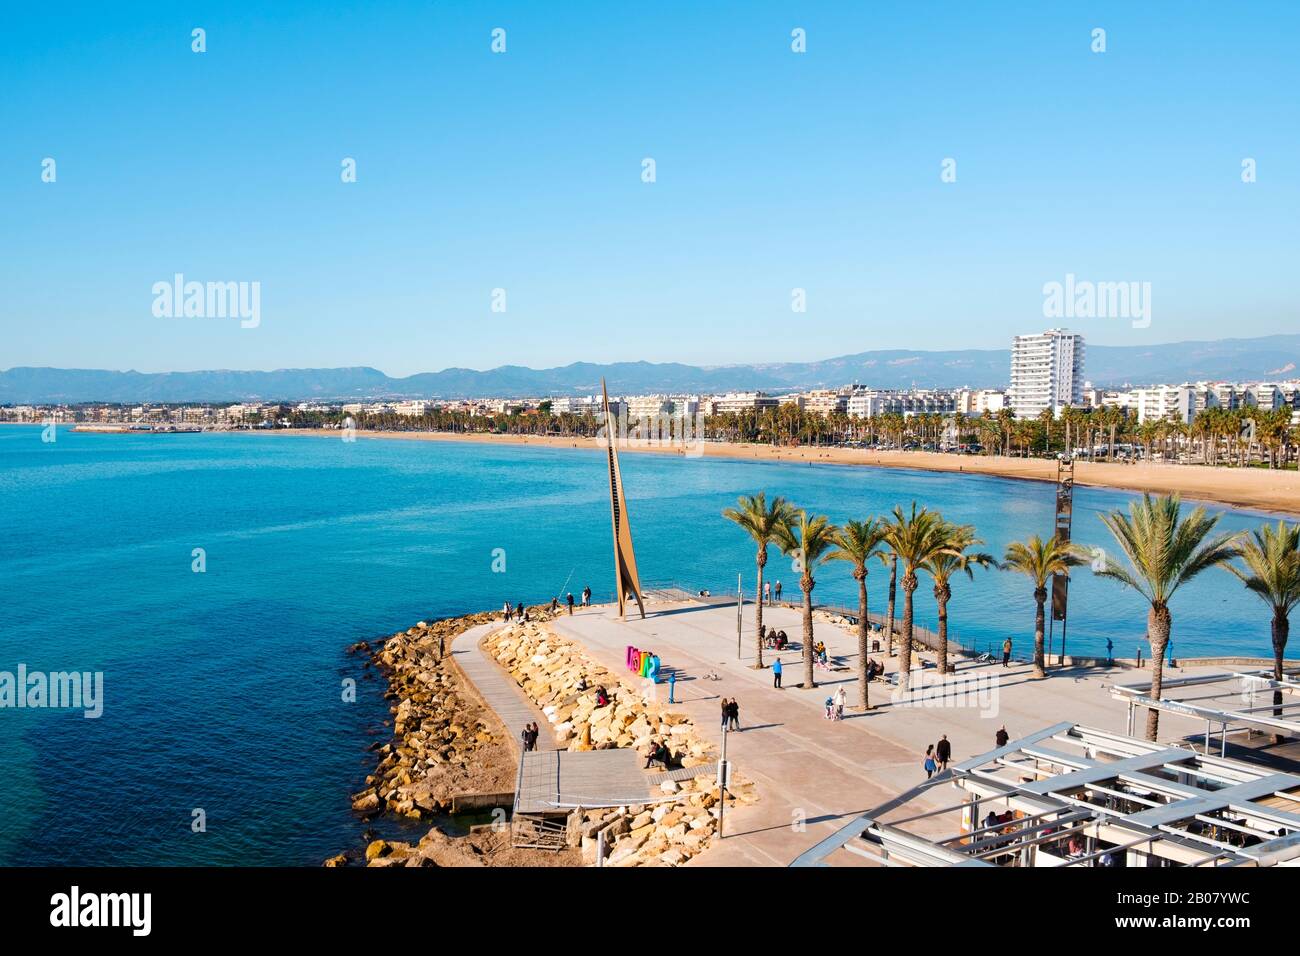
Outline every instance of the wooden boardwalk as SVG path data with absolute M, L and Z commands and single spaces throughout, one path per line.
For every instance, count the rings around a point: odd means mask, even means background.
M 561 751 L 528 753 L 523 756 L 515 813 L 544 813 L 575 808 L 612 807 L 650 803 L 657 796 L 652 794 L 649 777 L 643 769 L 644 758 L 634 750 L 625 748 L 579 752 Z
M 513 742 L 516 754 L 520 753 L 522 745 L 520 735 L 526 724 L 535 722 L 539 730 L 537 745 L 538 751 L 554 751 L 555 741 L 551 723 L 532 702 L 509 674 L 479 646 L 483 638 L 505 626 L 502 622 L 490 622 L 468 629 L 453 640 L 451 651 L 454 660 L 487 704 L 503 722 Z
M 503 668 L 479 646 L 483 639 L 506 625 L 497 621 L 472 627 L 455 638 L 450 649 L 454 660 L 484 700 L 511 733 L 516 753 L 521 755 L 516 787 L 515 814 L 552 814 L 576 807 L 608 807 L 649 803 L 665 797 L 657 788 L 665 780 L 683 780 L 698 775 L 702 769 L 656 773 L 644 771 L 644 757 L 631 749 L 614 749 L 580 752 L 557 750 L 551 723 Z M 536 722 L 540 731 L 536 751 L 521 754 L 520 731 L 529 722 Z

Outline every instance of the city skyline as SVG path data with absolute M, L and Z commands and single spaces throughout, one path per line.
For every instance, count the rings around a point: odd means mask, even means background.
M 711 367 L 672 363 L 626 362 L 605 365 L 583 362 L 552 368 L 507 365 L 485 370 L 451 368 L 398 378 L 368 367 L 255 370 L 214 369 L 150 374 L 133 371 L 18 367 L 0 370 L 0 404 L 61 404 L 91 402 L 232 402 L 258 400 L 530 397 L 592 394 L 601 377 L 615 381 L 618 394 L 716 394 L 759 390 L 777 394 L 809 389 L 855 387 L 886 389 L 1004 389 L 1023 417 L 1032 417 L 1044 406 L 1046 381 L 1016 372 L 1021 349 L 1060 332 L 1080 344 L 1078 362 L 1070 369 L 1053 407 L 1080 403 L 1080 387 L 1111 388 L 1191 382 L 1288 382 L 1300 377 L 1300 335 L 1163 344 L 1158 353 L 1138 347 L 1090 347 L 1093 363 L 1082 365 L 1084 336 L 1072 330 L 1049 329 L 1015 336 L 1009 349 L 947 351 L 879 350 L 832 357 L 809 363 L 761 363 Z
M 845 341 L 905 349 L 920 323 L 948 348 L 977 348 L 1051 321 L 1049 285 L 1130 283 L 1148 289 L 1140 318 L 1119 314 L 1070 320 L 1096 346 L 1161 342 L 1278 333 L 1295 326 L 1286 275 L 1297 246 L 1288 213 L 1300 198 L 1294 64 L 1279 11 L 1224 20 L 1209 9 L 1184 10 L 1177 21 L 1111 4 L 1081 12 L 1033 8 L 793 12 L 777 4 L 701 10 L 670 6 L 631 22 L 588 4 L 557 11 L 427 9 L 412 3 L 316 22 L 303 4 L 260 15 L 179 11 L 162 17 L 140 4 L 74 11 L 23 10 L 0 43 L 14 92 L 0 107 L 11 143 L 0 163 L 0 195 L 16 228 L 0 240 L 8 302 L 5 365 L 159 370 L 372 366 L 400 376 L 435 367 L 491 368 L 527 356 L 533 366 L 640 359 L 718 365 L 839 355 Z M 259 292 L 258 321 L 187 316 L 177 302 L 160 309 L 154 289 L 177 276 Z M 505 30 L 505 52 L 492 52 L 495 29 Z M 192 30 L 204 30 L 204 52 L 193 51 Z

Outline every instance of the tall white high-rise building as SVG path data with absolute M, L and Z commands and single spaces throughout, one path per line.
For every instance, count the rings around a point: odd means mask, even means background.
M 1039 334 L 1016 336 L 1013 341 L 1011 361 L 1010 384 L 1007 394 L 1007 403 L 1019 419 L 1033 418 L 1050 408 L 1056 415 L 1067 405 L 1080 406 L 1083 400 L 1085 346 L 1082 334 L 1060 329 L 1051 329 Z

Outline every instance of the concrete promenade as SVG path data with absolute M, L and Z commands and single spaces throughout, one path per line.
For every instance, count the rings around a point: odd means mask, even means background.
M 537 750 L 554 750 L 556 745 L 551 723 L 532 702 L 509 674 L 479 646 L 485 638 L 506 626 L 505 622 L 490 622 L 475 626 L 463 632 L 454 639 L 451 646 L 451 654 L 454 661 L 487 704 L 503 722 L 513 741 L 516 754 L 520 752 L 522 745 L 520 735 L 526 723 L 536 722 L 539 729 Z
M 958 661 L 964 696 L 931 688 L 913 693 L 913 700 L 896 700 L 891 684 L 872 682 L 870 713 L 857 712 L 857 637 L 848 629 L 816 622 L 815 640 L 823 640 L 838 671 L 815 670 L 817 688 L 802 691 L 802 651 L 783 652 L 785 690 L 772 688 L 771 651 L 764 651 L 765 669 L 755 670 L 753 607 L 747 604 L 738 656 L 735 607 L 682 602 L 649 604 L 645 621 L 632 614 L 625 623 L 609 605 L 583 609 L 550 622 L 558 633 L 577 641 L 606 666 L 622 674 L 628 644 L 660 654 L 666 673 L 677 671 L 676 698 L 704 734 L 721 744 L 720 699 L 739 699 L 742 732 L 728 734 L 728 755 L 741 773 L 757 782 L 761 801 L 728 814 L 725 839 L 691 865 L 784 865 L 855 815 L 885 803 L 926 779 L 922 766 L 925 747 L 947 734 L 955 761 L 995 748 L 994 735 L 1003 724 L 1012 739 L 1064 719 L 1124 733 L 1126 708 L 1109 697 L 1109 685 L 1132 681 L 1143 672 L 1092 667 L 1051 671 L 1048 680 L 1033 681 L 1029 664 L 982 665 Z M 796 644 L 801 638 L 801 614 L 793 608 L 765 608 L 764 623 L 783 630 Z M 825 720 L 823 703 L 841 685 L 849 698 L 843 722 Z M 954 788 L 937 785 L 907 811 L 953 802 Z M 1162 720 L 1162 740 L 1198 732 L 1196 721 Z M 893 673 L 898 661 L 873 653 Z M 669 690 L 665 682 L 655 690 L 665 701 Z M 934 684 L 936 671 L 929 669 L 923 683 Z M 916 657 L 933 662 L 933 654 L 913 652 Z

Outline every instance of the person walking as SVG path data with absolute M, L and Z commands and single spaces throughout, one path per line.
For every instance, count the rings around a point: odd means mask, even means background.
M 724 697 L 721 701 L 721 729 L 725 731 L 727 729 L 730 715 L 728 699 Z
M 442 661 L 445 651 L 445 634 L 440 633 L 438 647 L 438 659 Z
M 835 715 L 834 719 L 838 721 L 842 720 L 847 696 L 843 686 L 841 685 L 834 694 L 835 711 Z
M 926 749 L 923 765 L 925 770 L 927 780 L 931 779 L 937 768 L 936 762 L 934 758 L 934 744 L 929 744 Z
M 1003 656 L 1002 665 L 1004 667 L 1008 667 L 1012 649 L 1012 641 L 1010 637 L 1007 637 L 1004 641 L 1002 647 L 1002 652 Z
M 1004 725 L 996 733 L 995 738 L 996 746 L 999 748 L 1006 746 L 1009 740 L 1009 735 Z
M 733 698 L 728 705 L 728 713 L 729 729 L 737 732 L 741 731 L 738 713 L 738 701 Z
M 669 675 L 668 679 L 669 697 L 669 704 L 675 704 L 675 694 L 676 670 L 674 669 Z
M 764 589 L 763 596 L 764 604 L 768 606 L 772 606 L 772 593 L 771 582 L 764 582 Z
M 935 746 L 935 758 L 938 770 L 942 771 L 946 770 L 951 758 L 951 745 L 946 736 L 941 734 L 941 739 Z
M 782 677 L 783 667 L 781 659 L 778 657 L 775 658 L 772 666 L 773 678 L 773 687 L 777 689 L 782 689 Z
M 566 596 L 566 601 L 569 615 L 572 616 L 574 611 L 575 601 L 573 594 L 569 591 Z
M 1113 640 L 1108 636 L 1106 643 L 1108 663 L 1108 666 L 1114 666 L 1113 649 Z
M 522 747 L 525 752 L 530 752 L 534 749 L 535 739 L 532 734 L 531 724 L 526 724 L 521 734 Z

